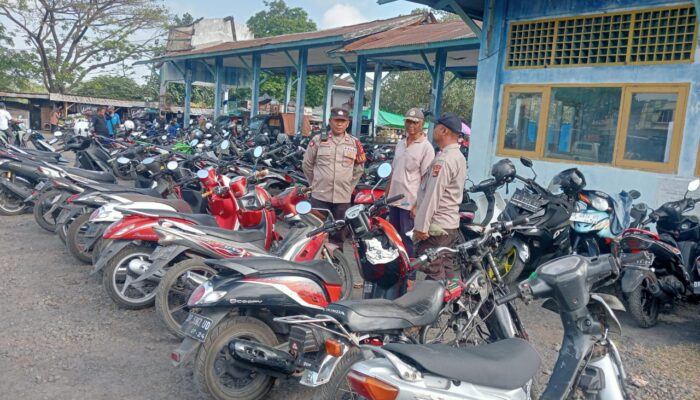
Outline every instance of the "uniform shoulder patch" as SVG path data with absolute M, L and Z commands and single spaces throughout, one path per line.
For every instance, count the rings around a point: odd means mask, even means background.
M 439 176 L 439 174 L 442 168 L 442 165 L 440 164 L 434 164 L 432 167 L 432 176 L 435 177 Z

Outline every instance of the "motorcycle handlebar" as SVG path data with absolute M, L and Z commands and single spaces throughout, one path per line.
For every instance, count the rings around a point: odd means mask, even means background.
M 514 291 L 504 296 L 499 297 L 494 299 L 495 303 L 498 305 L 502 305 L 512 301 L 520 297 L 521 294 L 519 286 L 514 290 Z
M 324 223 L 324 225 L 320 227 L 309 232 L 306 236 L 309 238 L 323 232 L 328 231 L 339 229 L 345 226 L 345 222 L 344 220 L 341 220 L 337 221 L 333 221 Z
M 385 203 L 388 205 L 389 204 L 391 204 L 404 198 L 405 196 L 402 194 L 400 194 L 387 199 L 386 199 Z

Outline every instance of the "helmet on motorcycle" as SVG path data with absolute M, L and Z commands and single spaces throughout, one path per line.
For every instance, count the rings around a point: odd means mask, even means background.
M 555 193 L 562 192 L 568 195 L 573 195 L 586 187 L 586 181 L 584 175 L 576 168 L 570 168 L 559 173 L 553 178 L 548 188 L 551 193 Z
M 135 125 L 133 121 L 131 120 L 126 120 L 124 123 L 124 127 L 125 129 L 130 131 L 134 129 L 135 127 Z
M 210 122 L 207 122 L 205 125 L 206 130 L 210 130 L 213 126 L 214 125 Z
M 515 177 L 516 173 L 515 167 L 510 159 L 502 159 L 493 165 L 491 171 L 491 175 L 495 178 L 497 182 L 504 183 L 508 183 L 513 181 Z

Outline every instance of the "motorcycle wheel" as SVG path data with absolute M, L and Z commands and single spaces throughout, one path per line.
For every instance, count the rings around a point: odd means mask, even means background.
M 156 311 L 162 323 L 170 333 L 179 338 L 184 338 L 185 336 L 182 330 L 182 324 L 188 316 L 190 309 L 186 306 L 191 293 L 200 285 L 187 277 L 186 274 L 196 274 L 207 280 L 218 273 L 215 269 L 204 264 L 201 259 L 189 259 L 177 263 L 168 270 L 158 286 L 155 301 L 155 305 Z
M 340 250 L 335 250 L 331 256 L 333 266 L 341 277 L 342 285 L 342 292 L 340 300 L 345 300 L 349 299 L 352 295 L 353 287 L 353 282 L 351 266 L 347 260 L 344 255 Z
M 660 307 L 660 301 L 649 291 L 648 287 L 650 283 L 648 279 L 645 278 L 643 282 L 627 295 L 627 307 L 632 317 L 641 328 L 649 328 L 657 324 Z
M 57 235 L 63 244 L 66 244 L 67 230 L 68 232 L 70 221 L 67 222 L 62 224 L 57 224 L 55 232 L 57 233 Z
M 114 302 L 122 308 L 129 309 L 141 309 L 150 307 L 154 305 L 157 286 L 158 282 L 147 280 L 140 282 L 136 285 L 132 285 L 131 281 L 137 278 L 137 275 L 128 270 L 129 263 L 133 260 L 139 260 L 148 262 L 150 254 L 153 252 L 153 248 L 146 246 L 128 246 L 116 254 L 112 258 L 106 265 L 103 271 L 103 286 L 106 292 Z
M 90 214 L 82 214 L 73 221 L 69 227 L 66 236 L 66 245 L 71 255 L 72 255 L 78 260 L 89 265 L 92 261 L 92 251 L 86 250 L 84 244 L 85 240 L 84 235 L 87 231 L 90 217 Z
M 274 382 L 273 377 L 249 370 L 236 367 L 232 365 L 232 359 L 228 347 L 229 342 L 234 339 L 244 339 L 258 342 L 265 345 L 276 346 L 278 341 L 276 336 L 270 327 L 260 320 L 252 317 L 237 316 L 226 319 L 213 328 L 198 352 L 194 364 L 194 374 L 199 390 L 218 400 L 250 400 L 264 398 L 271 388 Z
M 517 282 L 519 277 L 525 268 L 525 264 L 519 256 L 517 248 L 513 246 L 511 246 L 495 257 L 495 261 L 501 275 L 501 277 L 506 284 L 510 285 Z M 494 278 L 493 274 L 489 272 L 490 277 Z
M 45 218 L 44 214 L 52 207 L 51 202 L 55 197 L 60 195 L 59 191 L 49 190 L 49 191 L 42 193 L 36 200 L 34 204 L 33 211 L 34 216 L 37 223 L 41 228 L 52 233 L 56 231 L 56 219 L 57 215 L 52 215 L 48 218 Z
M 353 399 L 358 398 L 349 385 L 346 378 L 352 366 L 356 363 L 364 360 L 361 350 L 353 346 L 342 358 L 334 370 L 330 379 L 327 383 L 319 387 L 315 392 L 313 398 L 315 400 L 320 400 Z
M 23 214 L 27 208 L 22 198 L 17 197 L 15 194 L 11 193 L 4 189 L 0 187 L 0 215 L 10 216 L 19 215 Z
M 432 344 L 439 343 L 457 347 L 468 345 L 473 346 L 491 343 L 508 338 L 494 313 L 491 311 L 494 306 L 493 302 L 488 301 L 478 310 L 470 309 L 469 311 L 473 316 L 468 329 L 461 331 L 461 328 L 465 328 L 468 317 L 463 310 L 455 312 L 456 305 L 448 305 L 442 309 L 436 320 L 431 325 L 423 326 L 420 330 L 418 339 L 420 344 Z

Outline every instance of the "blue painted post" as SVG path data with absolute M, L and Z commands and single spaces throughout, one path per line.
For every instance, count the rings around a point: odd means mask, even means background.
M 359 137 L 362 123 L 362 116 L 365 86 L 366 64 L 366 60 L 365 56 L 359 55 L 357 58 L 357 64 L 355 74 L 355 93 L 353 111 L 352 128 L 351 132 L 354 137 Z
M 217 57 L 215 63 L 215 88 L 214 111 L 214 119 L 216 119 L 221 115 L 222 101 L 222 95 L 223 89 L 222 85 L 224 72 L 223 59 L 222 57 Z
M 373 123 L 373 136 L 376 136 L 377 124 L 379 120 L 379 113 L 380 109 L 379 105 L 380 101 L 381 84 L 382 78 L 382 64 L 378 62 L 375 65 L 374 74 L 373 91 L 372 108 L 372 112 L 371 116 Z
M 432 88 L 432 99 L 433 103 L 431 108 L 435 116 L 437 117 L 441 114 L 442 98 L 443 97 L 444 81 L 447 53 L 443 48 L 436 51 Z M 428 138 L 431 142 L 433 140 L 434 123 L 430 121 L 428 133 Z
M 289 110 L 288 111 L 289 105 L 290 100 L 291 102 L 292 80 L 292 70 L 291 68 L 287 68 L 286 73 L 286 89 L 285 94 L 284 105 L 283 109 L 286 114 Z
M 188 60 L 185 64 L 184 78 L 185 90 L 184 108 L 183 119 L 183 125 L 185 128 L 189 128 L 189 123 L 191 111 L 192 87 L 193 74 L 192 69 L 192 65 Z
M 252 79 L 251 110 L 251 117 L 258 115 L 258 104 L 259 94 L 260 80 L 261 60 L 261 55 L 257 53 L 252 55 L 252 71 L 253 75 Z
M 335 77 L 332 66 L 328 64 L 326 72 L 326 86 L 325 101 L 323 111 L 323 117 L 324 125 L 328 125 L 330 117 L 330 110 L 332 107 L 332 96 L 333 86 L 335 82 Z
M 295 133 L 302 132 L 304 117 L 304 105 L 306 86 L 307 71 L 308 49 L 304 48 L 299 50 L 299 55 L 297 73 L 296 113 L 295 116 Z

